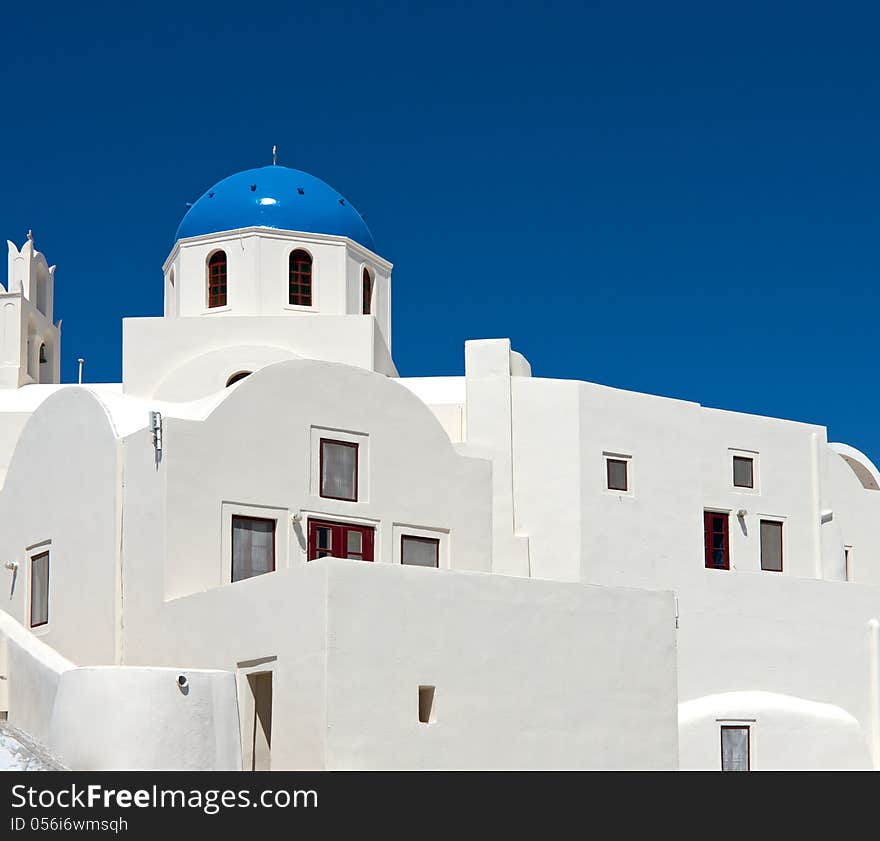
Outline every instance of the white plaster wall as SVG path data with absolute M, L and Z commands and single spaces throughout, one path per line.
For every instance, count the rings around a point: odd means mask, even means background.
M 165 602 L 156 591 L 156 578 L 144 563 L 150 560 L 149 552 L 139 551 L 139 539 L 151 545 L 145 530 L 135 527 L 127 548 L 131 562 L 126 573 L 127 586 L 140 592 L 126 612 L 126 658 L 128 663 L 230 670 L 238 673 L 238 693 L 247 692 L 245 673 L 249 668 L 273 672 L 272 770 L 321 769 L 326 767 L 325 748 L 327 725 L 325 700 L 327 631 L 326 568 L 322 561 L 283 570 Z
M 720 727 L 724 724 L 749 727 L 749 770 L 862 770 L 871 768 L 870 755 L 863 730 L 856 719 L 840 707 L 775 693 L 744 691 L 708 696 L 681 704 L 679 710 L 680 734 L 680 767 L 684 770 L 721 770 Z
M 382 332 L 387 341 L 390 337 L 390 308 L 388 298 L 391 264 L 372 252 L 343 237 L 261 228 L 249 228 L 179 240 L 164 266 L 166 285 L 166 316 L 176 316 L 269 315 L 273 316 L 300 311 L 338 315 L 362 313 L 360 291 L 354 289 L 353 280 L 357 267 L 367 265 L 373 270 L 380 288 L 375 313 Z M 313 306 L 307 308 L 291 306 L 288 299 L 289 254 L 300 247 L 312 255 Z M 227 258 L 227 307 L 208 309 L 206 285 L 208 259 L 217 250 L 225 251 Z M 172 269 L 175 281 L 173 289 L 170 284 Z
M 74 667 L 72 663 L 29 632 L 6 611 L 0 610 L 0 642 L 4 646 L 6 654 L 3 675 L 6 684 L 8 721 L 45 745 L 49 744 L 50 724 L 61 676 Z
M 4 612 L 0 610 L 0 641 L 8 653 L 2 676 L 8 684 L 8 713 L 10 723 L 32 737 L 71 770 L 237 770 L 242 766 L 235 678 L 230 672 L 172 669 L 108 667 L 78 668 Z M 182 673 L 188 684 L 182 689 L 176 681 Z
M 240 770 L 241 752 L 235 678 L 231 672 L 183 669 L 92 667 L 69 670 L 61 676 L 51 722 L 48 745 L 67 767 L 77 770 Z M 183 691 L 176 682 L 179 675 L 185 676 L 188 685 Z
M 678 764 L 672 595 L 532 581 L 482 574 L 325 559 L 162 603 L 140 598 L 128 615 L 126 649 L 130 660 L 189 663 L 223 669 L 256 668 L 273 673 L 272 769 L 422 768 L 674 768 Z M 418 723 L 418 685 L 436 684 L 436 724 Z
M 456 768 L 547 768 L 656 769 L 677 767 L 675 654 L 672 594 L 528 580 L 504 576 L 402 567 L 375 567 L 331 560 L 328 573 L 327 767 L 331 769 Z M 435 722 L 425 725 L 418 721 L 418 685 L 435 685 Z
M 839 454 L 829 449 L 826 454 L 827 470 L 827 496 L 825 508 L 833 512 L 833 518 L 826 527 L 831 533 L 825 564 L 826 568 L 837 567 L 839 578 L 845 577 L 844 546 L 851 546 L 851 567 L 853 580 L 860 583 L 880 584 L 880 490 L 870 490 L 865 488 L 851 468 Z
M 359 315 L 321 316 L 295 312 L 292 317 L 180 318 L 143 318 L 123 320 L 123 380 L 125 393 L 136 396 L 176 401 L 197 399 L 222 389 L 231 374 L 250 368 L 256 369 L 284 359 L 313 358 L 342 363 L 392 376 L 397 373 L 372 317 Z
M 303 360 L 270 366 L 241 381 L 203 423 L 168 419 L 165 426 L 165 455 L 161 469 L 167 480 L 167 545 L 157 554 L 165 554 L 166 595 L 177 596 L 222 584 L 229 579 L 222 558 L 222 502 L 281 509 L 276 539 L 284 548 L 277 559 L 288 558 L 291 565 L 305 563 L 305 516 L 365 521 L 377 526 L 375 553 L 377 563 L 393 563 L 392 531 L 395 523 L 448 531 L 450 565 L 456 568 L 489 570 L 492 564 L 490 463 L 459 455 L 430 411 L 408 391 L 386 377 L 346 366 Z M 318 468 L 313 462 L 312 428 L 366 435 L 361 467 L 362 485 L 358 503 L 320 498 L 310 476 Z M 304 511 L 303 526 L 292 527 L 289 514 Z
M 27 626 L 29 619 L 30 558 L 42 551 L 50 551 L 49 623 L 34 630 L 37 636 L 59 652 L 80 664 L 108 664 L 116 661 L 118 532 L 117 490 L 121 482 L 115 436 L 105 409 L 87 388 L 72 386 L 56 391 L 37 408 L 22 431 L 0 495 L 0 559 L 3 563 L 15 561 L 19 566 L 16 576 L 0 566 L 0 607 Z

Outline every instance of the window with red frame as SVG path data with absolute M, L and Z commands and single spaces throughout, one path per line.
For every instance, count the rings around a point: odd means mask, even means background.
M 312 256 L 305 251 L 298 249 L 291 253 L 289 259 L 289 305 L 312 306 Z
M 362 282 L 363 314 L 371 314 L 371 304 L 373 288 L 372 278 L 368 269 L 364 267 L 363 271 Z
M 330 521 L 308 520 L 308 560 L 331 556 L 372 562 L 374 558 L 374 527 Z
M 729 541 L 729 518 L 727 514 L 708 511 L 704 511 L 705 567 L 712 569 L 729 569 L 730 562 Z
M 210 258 L 208 264 L 208 308 L 227 306 L 227 259 L 224 251 L 217 251 Z

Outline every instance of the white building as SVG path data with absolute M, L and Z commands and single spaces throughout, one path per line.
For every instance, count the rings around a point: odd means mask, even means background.
M 880 475 L 863 453 L 828 441 L 823 427 L 734 413 L 582 382 L 532 378 L 528 362 L 503 339 L 467 342 L 465 377 L 399 379 L 391 354 L 391 264 L 378 254 L 360 214 L 326 183 L 299 171 L 272 166 L 235 174 L 208 190 L 185 215 L 164 268 L 165 316 L 124 320 L 122 384 L 59 385 L 60 332 L 52 312 L 54 273 L 30 237 L 20 250 L 11 243 L 0 336 L 0 586 L 0 707 L 14 726 L 70 768 L 867 768 L 880 766 Z

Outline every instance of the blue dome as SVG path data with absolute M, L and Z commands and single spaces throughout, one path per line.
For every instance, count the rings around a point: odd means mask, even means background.
M 361 216 L 349 202 L 325 182 L 302 171 L 274 165 L 239 172 L 223 179 L 203 194 L 188 210 L 177 229 L 175 240 L 207 234 L 257 226 L 347 237 L 374 251 L 373 238 Z

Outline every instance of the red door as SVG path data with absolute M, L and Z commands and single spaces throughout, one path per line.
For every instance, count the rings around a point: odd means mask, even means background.
M 726 513 L 704 511 L 705 564 L 706 568 L 715 569 L 729 569 L 729 535 L 728 524 L 729 518 Z
M 314 520 L 310 519 L 308 531 L 308 560 L 329 556 L 370 561 L 374 561 L 374 527 L 335 522 Z

